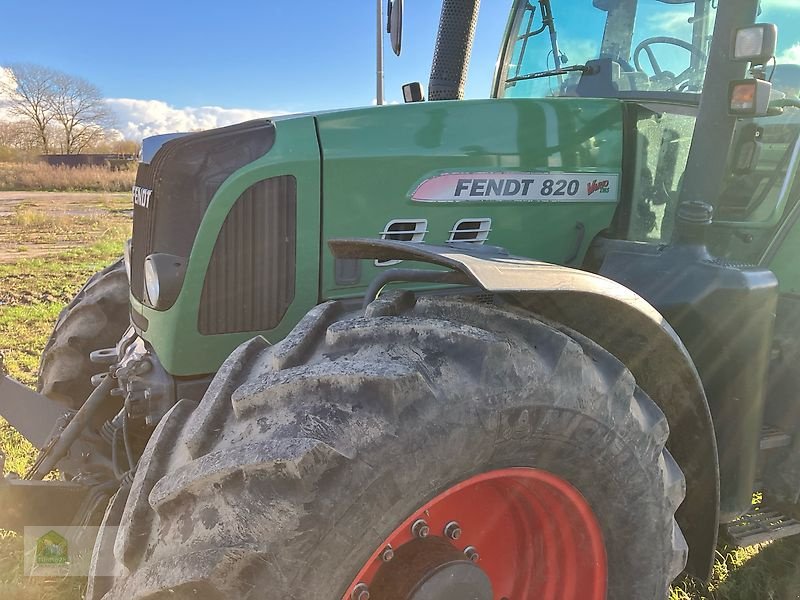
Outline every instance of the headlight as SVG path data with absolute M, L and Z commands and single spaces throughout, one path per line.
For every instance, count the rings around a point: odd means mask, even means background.
M 146 257 L 144 264 L 144 278 L 146 302 L 150 307 L 159 310 L 165 310 L 171 307 L 177 298 L 184 280 L 186 259 L 176 256 L 162 253 L 155 253 Z
M 147 297 L 149 303 L 154 309 L 159 305 L 160 286 L 154 262 L 151 260 L 152 256 L 148 256 L 144 265 L 144 279 Z
M 124 253 L 123 260 L 128 279 L 130 282 L 131 276 L 131 257 L 132 239 L 128 239 L 124 246 Z

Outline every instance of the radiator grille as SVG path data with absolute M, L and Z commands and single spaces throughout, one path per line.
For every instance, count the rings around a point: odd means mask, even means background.
M 216 242 L 203 287 L 198 320 L 199 331 L 203 334 L 214 334 L 263 331 L 276 328 L 294 298 L 295 288 L 296 236 L 296 179 L 292 176 L 281 176 L 262 181 L 250 187 L 238 198 L 226 219 Z
M 143 272 L 144 258 L 151 252 L 154 217 L 155 211 L 133 204 L 133 232 L 131 254 L 131 270 L 130 283 L 133 294 L 139 300 L 144 299 L 144 276 Z M 137 170 L 135 185 L 142 188 L 152 190 L 154 189 L 154 165 L 140 163 Z

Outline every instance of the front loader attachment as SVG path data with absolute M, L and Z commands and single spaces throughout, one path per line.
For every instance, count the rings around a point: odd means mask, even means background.
M 34 481 L 5 477 L 0 480 L 0 529 L 22 533 L 26 527 L 36 527 L 67 526 L 75 524 L 75 519 L 89 496 L 90 488 L 75 483 L 56 480 Z
M 90 488 L 76 483 L 56 480 L 44 481 L 21 479 L 14 473 L 0 478 L 0 528 L 21 533 L 25 527 L 71 525 L 89 498 Z M 67 422 L 73 411 L 7 376 L 0 361 L 0 415 L 23 436 L 40 450 L 45 448 L 58 430 Z M 0 454 L 0 466 L 4 465 L 4 458 Z
M 0 359 L 0 415 L 24 437 L 40 450 L 50 438 L 55 426 L 70 411 L 64 405 L 54 401 L 7 376 L 3 368 L 2 359 Z

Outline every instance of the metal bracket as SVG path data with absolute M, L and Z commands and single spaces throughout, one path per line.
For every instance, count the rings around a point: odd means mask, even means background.
M 24 527 L 41 526 L 70 526 L 81 508 L 90 488 L 74 483 L 54 480 L 42 481 L 31 481 L 6 478 L 1 478 L 0 483 L 0 528 L 22 533 Z
M 36 393 L 26 386 L 12 379 L 5 374 L 0 364 L 0 414 L 22 435 L 40 450 L 49 440 L 55 424 L 69 412 L 65 406 L 41 394 Z

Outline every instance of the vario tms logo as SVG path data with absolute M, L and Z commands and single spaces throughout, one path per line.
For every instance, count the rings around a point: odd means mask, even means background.
M 594 180 L 591 182 L 587 183 L 587 195 L 591 196 L 596 193 L 604 194 L 608 194 L 610 191 L 610 180 Z

